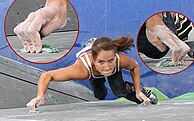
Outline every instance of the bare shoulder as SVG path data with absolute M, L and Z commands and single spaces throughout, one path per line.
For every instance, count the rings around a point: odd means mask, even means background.
M 134 67 L 137 63 L 134 59 L 124 54 L 120 53 L 118 53 L 118 54 L 120 58 L 120 67 L 122 68 L 129 69 Z
M 73 65 L 75 67 L 81 71 L 83 72 L 81 73 L 88 74 L 89 74 L 88 70 L 84 64 L 81 59 L 78 59 L 78 61 L 77 59 Z
M 93 68 L 93 65 L 94 61 L 91 53 L 89 53 L 87 54 L 89 58 L 89 64 L 87 60 L 87 59 L 85 55 L 83 56 L 82 56 L 85 61 L 85 65 L 84 62 L 80 59 L 78 59 L 74 64 L 74 66 L 78 67 L 82 72 L 83 73 L 87 75 L 89 78 L 90 73 L 89 75 L 89 71 L 88 68 L 90 63 Z M 88 66 L 87 68 L 86 66 L 87 66 Z
M 88 79 L 89 76 L 88 73 L 87 69 L 86 69 L 81 61 L 82 60 L 77 60 L 75 63 L 69 66 L 62 68 L 54 70 L 49 71 L 47 72 L 50 76 L 51 74 L 52 80 L 59 81 L 69 81 L 74 79 L 77 80 L 83 80 Z
M 146 26 L 149 30 L 150 29 L 155 26 L 158 25 L 164 25 L 163 20 L 163 18 L 162 13 L 158 13 L 160 14 L 156 14 L 149 18 L 146 22 Z
M 87 53 L 87 54 L 89 58 L 89 60 L 91 64 L 92 66 L 94 62 L 92 55 L 92 53 Z M 84 67 L 83 61 L 82 63 L 81 59 L 78 59 L 80 64 L 81 62 Z M 81 56 L 85 59 L 83 60 L 88 60 L 86 59 L 86 55 Z M 88 63 L 87 62 L 87 64 L 88 64 Z

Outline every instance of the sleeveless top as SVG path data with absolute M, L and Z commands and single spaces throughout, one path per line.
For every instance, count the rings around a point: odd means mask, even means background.
M 176 13 L 174 17 L 172 16 L 170 12 L 165 12 L 161 13 L 163 14 L 163 20 L 167 27 L 176 35 L 177 35 L 177 37 L 183 41 L 187 40 L 188 39 L 188 35 L 193 28 L 193 24 L 188 18 L 181 14 L 177 13 Z
M 87 69 L 89 73 L 89 78 L 87 79 L 94 78 L 102 78 L 106 76 L 95 76 L 93 71 L 92 69 L 92 65 L 88 55 L 88 53 L 92 52 L 91 51 L 91 47 L 93 46 L 89 45 L 91 46 L 87 46 L 78 52 L 76 55 L 77 60 L 80 59 L 81 59 L 82 62 Z M 116 52 L 116 57 L 117 59 L 114 70 L 112 74 L 112 75 L 118 71 L 120 71 L 120 58 L 118 54 Z M 85 58 L 82 57 L 85 56 Z
M 176 13 L 175 17 L 175 21 L 174 22 L 176 26 L 177 34 L 177 35 L 182 41 L 186 41 L 188 38 L 188 36 L 190 32 L 194 27 L 193 28 L 193 24 L 188 18 L 181 14 Z

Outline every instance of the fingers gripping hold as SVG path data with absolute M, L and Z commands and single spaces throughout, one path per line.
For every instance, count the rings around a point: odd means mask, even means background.
M 37 96 L 37 97 L 33 99 L 26 105 L 28 108 L 29 109 L 29 113 L 35 113 L 36 111 L 36 107 L 42 104 L 44 104 L 44 98 L 39 96 Z
M 167 46 L 172 50 L 172 61 L 173 65 L 177 66 L 178 65 L 182 65 L 185 57 L 188 52 L 190 51 L 190 47 L 176 36 L 167 26 L 161 25 L 157 25 L 153 27 L 152 26 L 152 31 L 149 31 L 147 32 L 149 41 L 159 49 L 159 47 L 157 46 L 163 47 L 159 45 L 161 45 L 161 42 Z M 154 42 L 153 37 L 149 37 L 149 35 L 159 38 L 158 39 L 156 42 L 156 38 Z
M 149 104 L 150 100 L 150 99 L 145 96 L 142 92 L 138 92 L 140 93 L 136 93 L 137 100 L 138 98 L 141 102 L 142 100 L 145 107 L 146 106 Z
M 54 7 L 45 7 L 40 9 L 35 12 L 30 13 L 25 21 L 22 22 L 14 28 L 14 31 L 21 41 L 22 41 L 24 49 L 27 52 L 31 52 L 31 53 L 35 52 L 37 53 L 41 52 L 42 46 L 41 38 L 40 37 L 40 33 L 39 33 L 42 27 L 54 18 L 55 18 L 56 13 L 54 12 L 57 12 L 51 9 Z M 49 34 L 54 30 L 52 29 Z M 56 21 L 55 23 L 57 23 Z M 55 27 L 54 29 L 56 29 Z

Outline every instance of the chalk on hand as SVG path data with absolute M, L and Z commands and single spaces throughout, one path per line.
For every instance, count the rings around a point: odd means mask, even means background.
M 44 44 L 46 45 L 42 45 L 42 49 L 41 53 L 58 53 L 59 52 L 57 48 L 50 45 Z M 23 49 L 24 48 L 20 49 L 20 52 L 24 53 L 28 53 Z
M 39 110 L 37 108 L 36 110 L 30 111 L 28 112 L 31 113 L 39 113 Z

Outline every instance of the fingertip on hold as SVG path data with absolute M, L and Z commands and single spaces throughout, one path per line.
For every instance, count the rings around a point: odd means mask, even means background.
M 42 52 L 42 48 L 40 47 L 36 47 L 35 49 L 35 53 L 41 53 Z
M 35 51 L 35 47 L 32 45 L 30 45 L 29 50 L 30 48 L 30 53 L 36 52 Z

